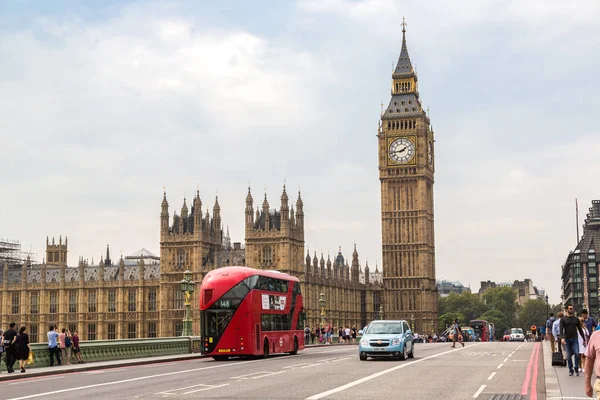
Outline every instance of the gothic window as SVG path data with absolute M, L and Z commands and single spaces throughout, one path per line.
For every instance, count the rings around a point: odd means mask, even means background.
M 88 312 L 94 313 L 97 312 L 97 295 L 96 290 L 89 290 L 88 293 Z
M 108 293 L 108 312 L 116 312 L 116 290 L 110 290 Z
M 89 326 L 88 327 L 87 340 L 96 340 L 96 325 L 95 323 L 91 323 L 87 325 Z
M 178 337 L 181 336 L 182 336 L 183 330 L 183 322 L 181 321 L 175 321 L 174 324 L 174 336 Z
M 272 263 L 272 250 L 270 246 L 267 246 L 263 247 L 262 255 L 263 265 L 268 265 Z
M 30 297 L 30 313 L 33 314 L 38 314 L 39 312 L 39 293 L 37 292 L 31 292 Z
M 38 336 L 39 332 L 38 325 L 36 324 L 32 324 L 29 328 L 29 337 L 30 343 L 37 343 L 38 341 Z
M 13 292 L 11 298 L 11 313 L 14 314 L 19 314 L 20 306 L 20 293 L 18 292 Z
M 136 323 L 128 323 L 128 339 L 135 339 L 137 336 L 137 329 Z
M 148 333 L 147 337 L 150 338 L 156 338 L 157 336 L 157 326 L 156 322 L 149 322 L 148 325 Z
M 157 294 L 156 289 L 152 288 L 150 288 L 148 294 L 148 311 L 156 311 L 157 307 Z
M 58 313 L 58 294 L 56 290 L 54 290 L 49 292 L 49 314 L 54 314 Z
M 68 312 L 71 313 L 76 313 L 77 311 L 77 291 L 75 290 L 70 290 L 69 293 L 69 303 Z
M 115 340 L 116 338 L 116 324 L 114 323 L 109 323 L 107 326 L 107 336 L 108 340 Z
M 180 249 L 178 250 L 177 261 L 177 266 L 179 269 L 183 269 L 185 262 L 185 255 L 184 250 Z
M 174 301 L 173 308 L 176 309 L 183 309 L 184 307 L 184 295 L 182 291 L 177 288 L 175 288 L 174 292 Z
M 53 253 L 49 252 L 48 253 L 48 258 L 47 262 L 50 263 L 54 262 L 53 261 Z
M 137 289 L 129 289 L 128 296 L 128 311 L 133 312 L 137 311 Z
M 68 328 L 71 333 L 75 332 L 77 329 L 77 327 L 75 323 L 69 323 L 67 328 Z

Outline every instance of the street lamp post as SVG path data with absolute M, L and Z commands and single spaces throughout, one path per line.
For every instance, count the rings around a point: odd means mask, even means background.
M 191 307 L 191 296 L 194 291 L 195 287 L 195 283 L 192 279 L 192 274 L 190 270 L 186 270 L 184 273 L 184 277 L 180 283 L 180 288 L 184 295 L 185 303 L 185 317 L 183 321 L 183 325 L 182 336 L 192 336 L 192 330 Z
M 326 305 L 325 299 L 325 295 L 322 293 L 320 293 L 319 297 L 319 301 L 321 320 L 321 327 L 324 327 L 325 317 L 325 303 Z
M 545 299 L 547 307 L 547 320 L 549 317 L 549 303 L 548 301 L 549 299 L 547 294 L 545 297 Z
M 384 318 L 384 314 L 383 305 L 380 305 L 379 312 L 380 320 L 383 320 Z
M 414 318 L 415 320 L 414 314 L 411 314 L 410 318 L 411 320 L 411 329 L 414 333 Z

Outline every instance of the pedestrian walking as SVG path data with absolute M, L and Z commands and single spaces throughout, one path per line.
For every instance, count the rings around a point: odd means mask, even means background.
M 315 330 L 313 327 L 310 332 L 311 344 L 314 344 L 315 342 L 315 337 L 316 335 Z
M 454 332 L 452 340 L 453 344 L 451 347 L 451 348 L 455 348 L 455 345 L 458 340 L 459 342 L 459 335 L 461 331 L 461 329 L 459 323 L 457 319 L 455 319 L 453 325 Z M 464 346 L 464 341 L 460 341 L 460 342 L 463 348 Z
M 596 330 L 597 323 L 596 322 L 593 318 L 589 316 L 588 311 L 587 309 L 583 309 L 581 312 L 581 317 L 582 317 L 590 335 Z
M 567 306 L 567 315 L 560 319 L 560 332 L 562 339 L 562 343 L 565 344 L 569 372 L 569 376 L 573 376 L 573 372 L 579 377 L 579 353 L 578 332 L 584 339 L 584 344 L 586 344 L 585 337 L 581 324 L 578 318 L 574 316 L 574 311 L 573 306 Z
M 19 330 L 16 341 L 17 353 L 17 359 L 19 360 L 21 373 L 26 372 L 25 368 L 31 349 L 28 334 L 24 332 L 26 331 L 26 327 L 22 326 Z
M 305 344 L 309 344 L 310 334 L 310 329 L 307 325 L 304 330 L 304 338 Z
M 595 390 L 596 394 L 596 399 L 600 400 L 600 332 L 593 332 L 590 337 L 586 352 L 586 362 L 584 370 L 585 372 L 584 386 L 587 397 L 592 397 Z M 593 389 L 591 382 L 593 373 L 596 377 Z
M 84 363 L 81 352 L 80 346 L 79 344 L 80 340 L 78 335 L 78 331 L 74 331 L 73 334 L 72 338 L 73 346 L 73 351 L 76 357 L 77 357 L 78 363 Z
M 66 365 L 70 365 L 71 349 L 71 342 L 70 333 L 64 328 L 62 328 L 62 332 L 59 336 L 59 343 L 62 359 L 62 361 L 66 363 Z
M 355 326 L 354 325 L 351 329 L 352 344 L 353 343 L 355 343 L 357 335 L 357 330 Z
M 556 352 L 555 339 L 553 332 L 553 325 L 556 319 L 554 316 L 554 313 L 550 313 L 549 316 L 548 321 L 547 319 L 546 324 L 547 340 L 550 341 L 551 351 L 552 353 Z
M 57 365 L 61 365 L 60 347 L 57 343 L 59 336 L 57 329 L 54 325 L 50 325 L 49 330 L 47 334 L 48 340 L 48 346 L 50 362 L 50 366 L 53 366 L 55 358 L 56 356 Z
M 3 343 L 6 355 L 7 370 L 9 374 L 14 372 L 13 366 L 17 359 L 17 355 L 15 342 L 16 342 L 17 333 L 15 329 L 16 324 L 13 322 L 11 322 L 8 330 L 4 332 L 3 339 Z
M 579 366 L 579 372 L 586 372 L 581 370 L 585 368 L 585 355 L 587 344 L 589 340 L 589 333 L 585 324 L 584 319 L 580 316 L 580 325 L 584 333 L 583 338 L 578 332 L 578 337 L 579 355 L 580 359 Z

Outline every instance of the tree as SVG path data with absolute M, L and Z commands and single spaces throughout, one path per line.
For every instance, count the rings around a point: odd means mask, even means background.
M 466 320 L 463 314 L 459 312 L 449 312 L 441 315 L 438 319 L 438 331 L 443 334 L 444 330 L 453 324 L 454 320 L 462 321 Z
M 495 338 L 500 339 L 506 329 L 510 328 L 508 322 L 507 316 L 498 309 L 491 309 L 486 312 L 478 318 L 494 324 L 495 330 Z
M 496 332 L 502 332 L 508 327 L 512 327 L 515 325 L 518 308 L 518 304 L 516 302 L 516 295 L 511 287 L 497 287 L 486 290 L 483 294 L 483 301 L 489 311 L 494 309 L 500 311 L 506 318 L 506 323 L 501 331 L 500 330 L 498 325 L 496 325 Z
M 478 295 L 467 292 L 460 293 L 462 294 L 451 293 L 446 297 L 441 297 L 438 302 L 439 308 L 439 314 L 442 315 L 448 313 L 460 313 L 463 317 L 459 320 L 464 324 L 468 324 L 470 320 L 474 319 L 486 311 L 486 308 L 481 299 Z
M 526 302 L 519 312 L 517 322 L 518 327 L 520 327 L 525 331 L 529 329 L 533 325 L 539 326 L 544 325 L 547 319 L 548 308 L 545 301 L 533 299 Z

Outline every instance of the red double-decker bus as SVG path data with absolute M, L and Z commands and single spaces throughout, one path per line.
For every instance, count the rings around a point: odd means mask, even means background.
M 299 280 L 293 276 L 274 271 L 265 271 L 242 267 L 225 267 L 210 271 L 203 279 L 200 289 L 200 334 L 203 345 L 202 354 L 211 356 L 216 360 L 225 360 L 232 356 L 252 355 L 265 357 L 273 353 L 284 353 L 297 354 L 298 350 L 304 349 L 304 319 L 303 304 Z

